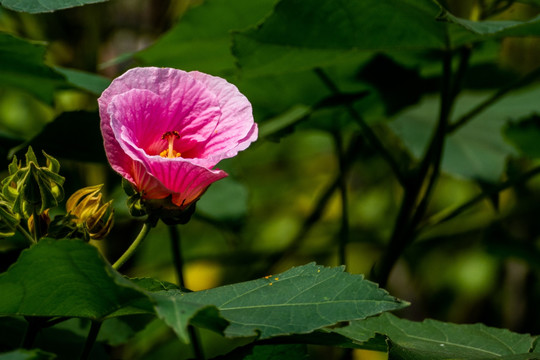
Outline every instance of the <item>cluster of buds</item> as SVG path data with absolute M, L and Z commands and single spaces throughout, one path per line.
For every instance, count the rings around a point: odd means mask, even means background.
M 15 157 L 8 168 L 9 174 L 1 183 L 2 188 L 0 202 L 0 212 L 2 228 L 11 229 L 6 235 L 14 233 L 14 229 L 18 226 L 21 220 L 26 220 L 31 226 L 29 230 L 35 238 L 39 238 L 43 233 L 43 225 L 49 222 L 48 209 L 57 206 L 64 196 L 63 186 L 64 178 L 58 174 L 60 167 L 59 162 L 51 156 L 43 152 L 46 159 L 46 166 L 40 166 L 35 154 L 30 147 L 25 156 L 25 166 Z
M 55 158 L 43 152 L 46 159 L 46 165 L 41 167 L 31 147 L 26 154 L 26 161 L 24 166 L 15 157 L 8 167 L 9 175 L 1 182 L 0 203 L 0 237 L 11 237 L 19 230 L 35 241 L 39 240 L 43 236 L 55 238 L 81 238 L 87 241 L 91 239 L 100 240 L 105 238 L 112 228 L 114 219 L 112 207 L 112 202 L 103 203 L 101 191 L 102 185 L 87 187 L 76 191 L 67 201 L 66 205 L 67 215 L 58 215 L 51 221 L 49 214 L 49 210 L 59 205 L 65 196 L 63 188 L 64 178 L 58 174 L 60 169 L 60 164 Z M 20 223 L 25 221 L 27 225 L 27 232 Z

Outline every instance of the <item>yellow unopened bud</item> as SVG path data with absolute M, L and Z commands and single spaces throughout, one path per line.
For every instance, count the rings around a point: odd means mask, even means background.
M 114 212 L 112 206 L 112 201 L 103 204 L 101 190 L 104 185 L 96 185 L 83 188 L 75 192 L 66 202 L 66 209 L 69 215 L 73 216 L 72 221 L 76 223 L 79 228 L 91 239 L 98 240 L 104 239 L 109 233 L 113 225 L 114 219 Z

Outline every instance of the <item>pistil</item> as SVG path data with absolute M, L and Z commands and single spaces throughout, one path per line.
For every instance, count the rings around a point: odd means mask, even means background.
M 179 135 L 178 131 L 167 131 L 162 135 L 162 139 L 168 141 L 168 148 L 160 153 L 160 156 L 168 158 L 172 158 L 179 157 L 182 155 L 180 153 L 174 150 L 174 142 L 176 139 L 180 139 L 180 135 Z

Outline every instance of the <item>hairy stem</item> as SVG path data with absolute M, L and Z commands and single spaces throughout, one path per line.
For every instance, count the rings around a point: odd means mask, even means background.
M 120 258 L 111 266 L 117 270 L 127 262 L 130 257 L 131 257 L 150 231 L 151 225 L 147 222 L 145 222 L 140 232 L 136 238 L 133 242 Z

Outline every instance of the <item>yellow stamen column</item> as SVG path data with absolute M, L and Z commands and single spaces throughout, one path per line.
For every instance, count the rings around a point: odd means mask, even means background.
M 167 131 L 162 135 L 162 139 L 168 141 L 168 148 L 160 153 L 160 156 L 170 158 L 180 157 L 182 154 L 174 150 L 174 142 L 176 139 L 180 139 L 180 135 L 179 135 L 178 131 Z

